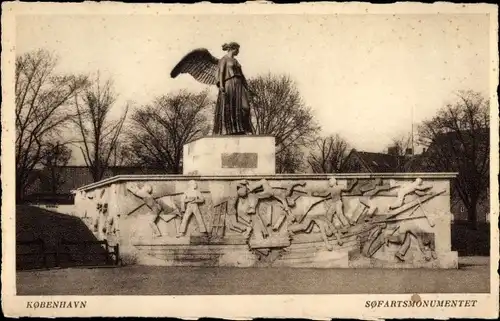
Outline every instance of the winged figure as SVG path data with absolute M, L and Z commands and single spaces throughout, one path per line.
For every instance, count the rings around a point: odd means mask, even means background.
M 190 74 L 193 78 L 202 83 L 210 85 L 217 85 L 217 75 L 219 59 L 215 57 L 205 48 L 200 48 L 191 51 L 181 59 L 181 60 L 172 70 L 170 74 L 172 78 L 176 78 L 180 74 L 185 73 Z
M 222 45 L 222 49 L 228 53 L 219 59 L 215 57 L 205 48 L 200 48 L 193 50 L 184 56 L 172 70 L 170 74 L 172 78 L 176 78 L 179 74 L 190 74 L 196 81 L 209 85 L 216 85 L 219 89 L 219 93 L 215 110 L 213 135 L 238 135 L 253 134 L 254 132 L 251 120 L 248 93 L 252 93 L 249 88 L 240 64 L 235 57 L 239 54 L 240 45 L 234 42 Z

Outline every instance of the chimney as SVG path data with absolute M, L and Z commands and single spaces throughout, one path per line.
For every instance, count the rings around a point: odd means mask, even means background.
M 411 148 L 407 148 L 405 152 L 405 156 L 412 156 L 413 154 L 413 149 Z
M 398 153 L 398 148 L 395 146 L 391 147 L 389 147 L 388 150 L 388 154 L 391 155 L 397 155 Z

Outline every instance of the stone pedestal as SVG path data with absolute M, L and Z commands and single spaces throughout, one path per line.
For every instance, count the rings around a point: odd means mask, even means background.
M 275 141 L 274 137 L 268 136 L 207 136 L 185 145 L 183 151 L 183 175 L 271 175 L 275 174 Z

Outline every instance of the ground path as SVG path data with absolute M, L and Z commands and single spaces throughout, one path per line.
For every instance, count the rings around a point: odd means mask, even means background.
M 489 257 L 465 257 L 460 259 L 460 268 L 456 270 L 404 269 L 314 269 L 292 268 L 217 268 L 134 266 L 114 268 L 73 268 L 43 271 L 17 271 L 17 285 L 18 295 L 185 295 L 248 294 L 345 294 L 368 293 L 372 294 L 433 293 L 480 293 L 489 292 Z

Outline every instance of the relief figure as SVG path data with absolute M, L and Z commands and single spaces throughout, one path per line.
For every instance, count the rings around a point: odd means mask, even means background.
M 429 261 L 432 259 L 436 259 L 437 257 L 435 250 L 434 234 L 416 230 L 408 230 L 401 233 L 396 233 L 395 235 L 387 236 L 386 239 L 386 245 L 389 245 L 391 243 L 401 245 L 398 251 L 395 255 L 397 259 L 403 262 L 405 261 L 405 257 L 411 245 L 412 239 L 416 239 L 418 247 L 424 256 L 425 260 Z
M 270 187 L 268 184 L 256 183 L 250 184 L 247 180 L 239 181 L 237 211 L 239 213 L 244 213 L 250 217 L 249 225 L 252 225 L 252 229 L 249 231 L 248 238 L 254 230 L 253 224 L 257 224 L 261 233 L 263 238 L 267 238 L 269 234 L 267 227 L 270 224 L 265 222 L 258 210 L 259 200 L 270 197 L 271 193 L 269 191 Z
M 336 226 L 332 222 L 332 217 L 327 215 L 329 207 L 325 202 L 324 198 L 318 197 L 305 196 L 297 199 L 295 205 L 292 209 L 292 213 L 296 218 L 297 223 L 291 224 L 288 225 L 288 230 L 291 236 L 292 235 L 300 232 L 311 233 L 315 225 L 319 228 L 321 237 L 324 242 L 327 249 L 332 251 L 333 247 L 327 238 L 335 235 L 338 244 L 342 246 L 341 236 L 339 231 L 343 228 L 340 225 Z
M 227 215 L 228 213 L 227 220 L 228 227 L 232 230 L 240 233 L 244 233 L 245 238 L 249 238 L 252 228 L 249 222 L 245 221 L 243 218 L 243 214 L 248 214 L 244 209 L 243 211 L 241 204 L 242 200 L 248 197 L 248 191 L 247 182 L 242 181 L 237 183 L 236 189 L 237 195 L 233 197 L 228 200 Z
M 328 219 L 326 214 L 322 215 L 306 215 L 303 220 L 299 223 L 293 224 L 288 226 L 288 230 L 292 235 L 299 232 L 303 232 L 308 233 L 312 232 L 314 225 L 318 226 L 322 239 L 324 242 L 325 246 L 329 251 L 333 250 L 333 245 L 329 242 L 328 237 L 332 236 L 335 232 L 338 245 L 342 245 L 341 237 L 338 231 Z
M 149 224 L 153 231 L 153 235 L 156 237 L 162 236 L 161 232 L 158 226 L 159 221 L 162 220 L 168 222 L 178 216 L 179 216 L 178 210 L 167 205 L 162 202 L 157 201 L 152 195 L 153 191 L 152 186 L 148 184 L 144 184 L 141 188 L 135 185 L 127 185 L 127 190 L 129 191 L 137 197 L 142 199 L 144 203 L 149 209 L 149 215 L 153 216 L 153 220 Z
M 371 257 L 384 245 L 388 246 L 392 244 L 398 245 L 400 246 L 395 256 L 399 261 L 403 262 L 407 259 L 405 257 L 412 244 L 412 239 L 416 240 L 419 249 L 424 256 L 425 260 L 429 261 L 437 258 L 435 248 L 434 233 L 430 230 L 430 226 L 425 224 L 421 226 L 409 221 L 402 221 L 399 225 L 383 223 L 379 224 L 372 230 L 363 248 L 364 256 Z
M 293 205 L 294 199 L 290 198 L 284 198 L 276 191 L 273 188 L 266 179 L 262 179 L 258 181 L 250 183 L 248 185 L 249 192 L 257 197 L 258 200 L 265 199 L 269 199 L 277 201 L 281 207 L 289 217 L 293 220 L 295 219 L 291 212 L 289 204 L 291 202 Z M 303 183 L 299 183 L 300 186 Z M 292 191 L 293 194 L 293 188 Z
M 181 212 L 183 213 L 181 225 L 177 237 L 185 236 L 186 231 L 188 222 L 191 216 L 194 216 L 195 218 L 200 232 L 206 234 L 207 230 L 201 213 L 199 207 L 199 205 L 204 203 L 204 198 L 201 193 L 198 189 L 198 185 L 194 180 L 189 180 L 187 189 L 182 196 L 181 201 Z
M 345 216 L 343 208 L 342 197 L 342 192 L 349 192 L 354 187 L 358 180 L 353 180 L 349 187 L 344 187 L 337 184 L 337 180 L 333 177 L 328 180 L 328 189 L 321 191 L 315 191 L 311 192 L 311 195 L 314 196 L 326 198 L 330 198 L 331 205 L 327 212 L 327 218 L 331 222 L 335 214 L 345 228 L 351 225 L 355 225 L 355 222 L 350 222 L 350 220 Z
M 372 219 L 378 208 L 371 199 L 381 191 L 387 191 L 395 187 L 394 184 L 389 183 L 383 184 L 382 178 L 375 178 L 375 179 L 367 183 L 360 187 L 359 191 L 363 194 L 359 199 L 360 204 L 364 207 L 362 211 L 355 220 L 356 222 L 362 217 L 364 221 L 368 221 Z
M 301 182 L 294 183 L 286 189 L 285 200 L 288 208 L 288 212 L 283 213 L 278 217 L 277 221 L 272 228 L 274 231 L 278 231 L 288 214 L 292 221 L 295 221 L 295 216 L 291 214 L 290 208 L 295 207 L 297 200 L 307 194 L 305 191 L 300 190 L 296 190 L 297 187 L 306 187 L 306 181 L 299 181 Z M 294 195 L 294 193 L 297 194 L 298 195 Z
M 106 226 L 108 214 L 108 204 L 106 203 L 99 202 L 96 206 L 98 214 L 95 221 L 94 227 L 94 231 L 99 233 L 103 233 L 106 234 L 107 232 L 107 226 Z
M 394 209 L 400 207 L 404 204 L 404 200 L 407 195 L 414 193 L 418 195 L 418 196 L 422 196 L 426 195 L 426 191 L 433 186 L 429 184 L 424 184 L 421 178 L 418 178 L 413 182 L 405 185 L 399 189 L 397 194 L 397 198 L 395 202 L 389 206 L 389 209 Z
M 267 238 L 270 233 L 268 229 L 272 224 L 271 219 L 265 220 L 258 208 L 261 200 L 276 200 L 287 215 L 292 216 L 287 201 L 276 192 L 267 180 L 263 179 L 251 183 L 245 180 L 239 182 L 238 184 L 237 213 L 241 212 L 246 214 L 251 217 L 252 222 L 248 224 L 257 224 L 261 233 L 263 238 Z M 282 219 L 278 219 L 278 224 L 282 224 Z M 277 230 L 278 226 L 274 225 L 273 230 Z M 249 234 L 255 229 L 249 230 L 251 231 L 246 230 Z

